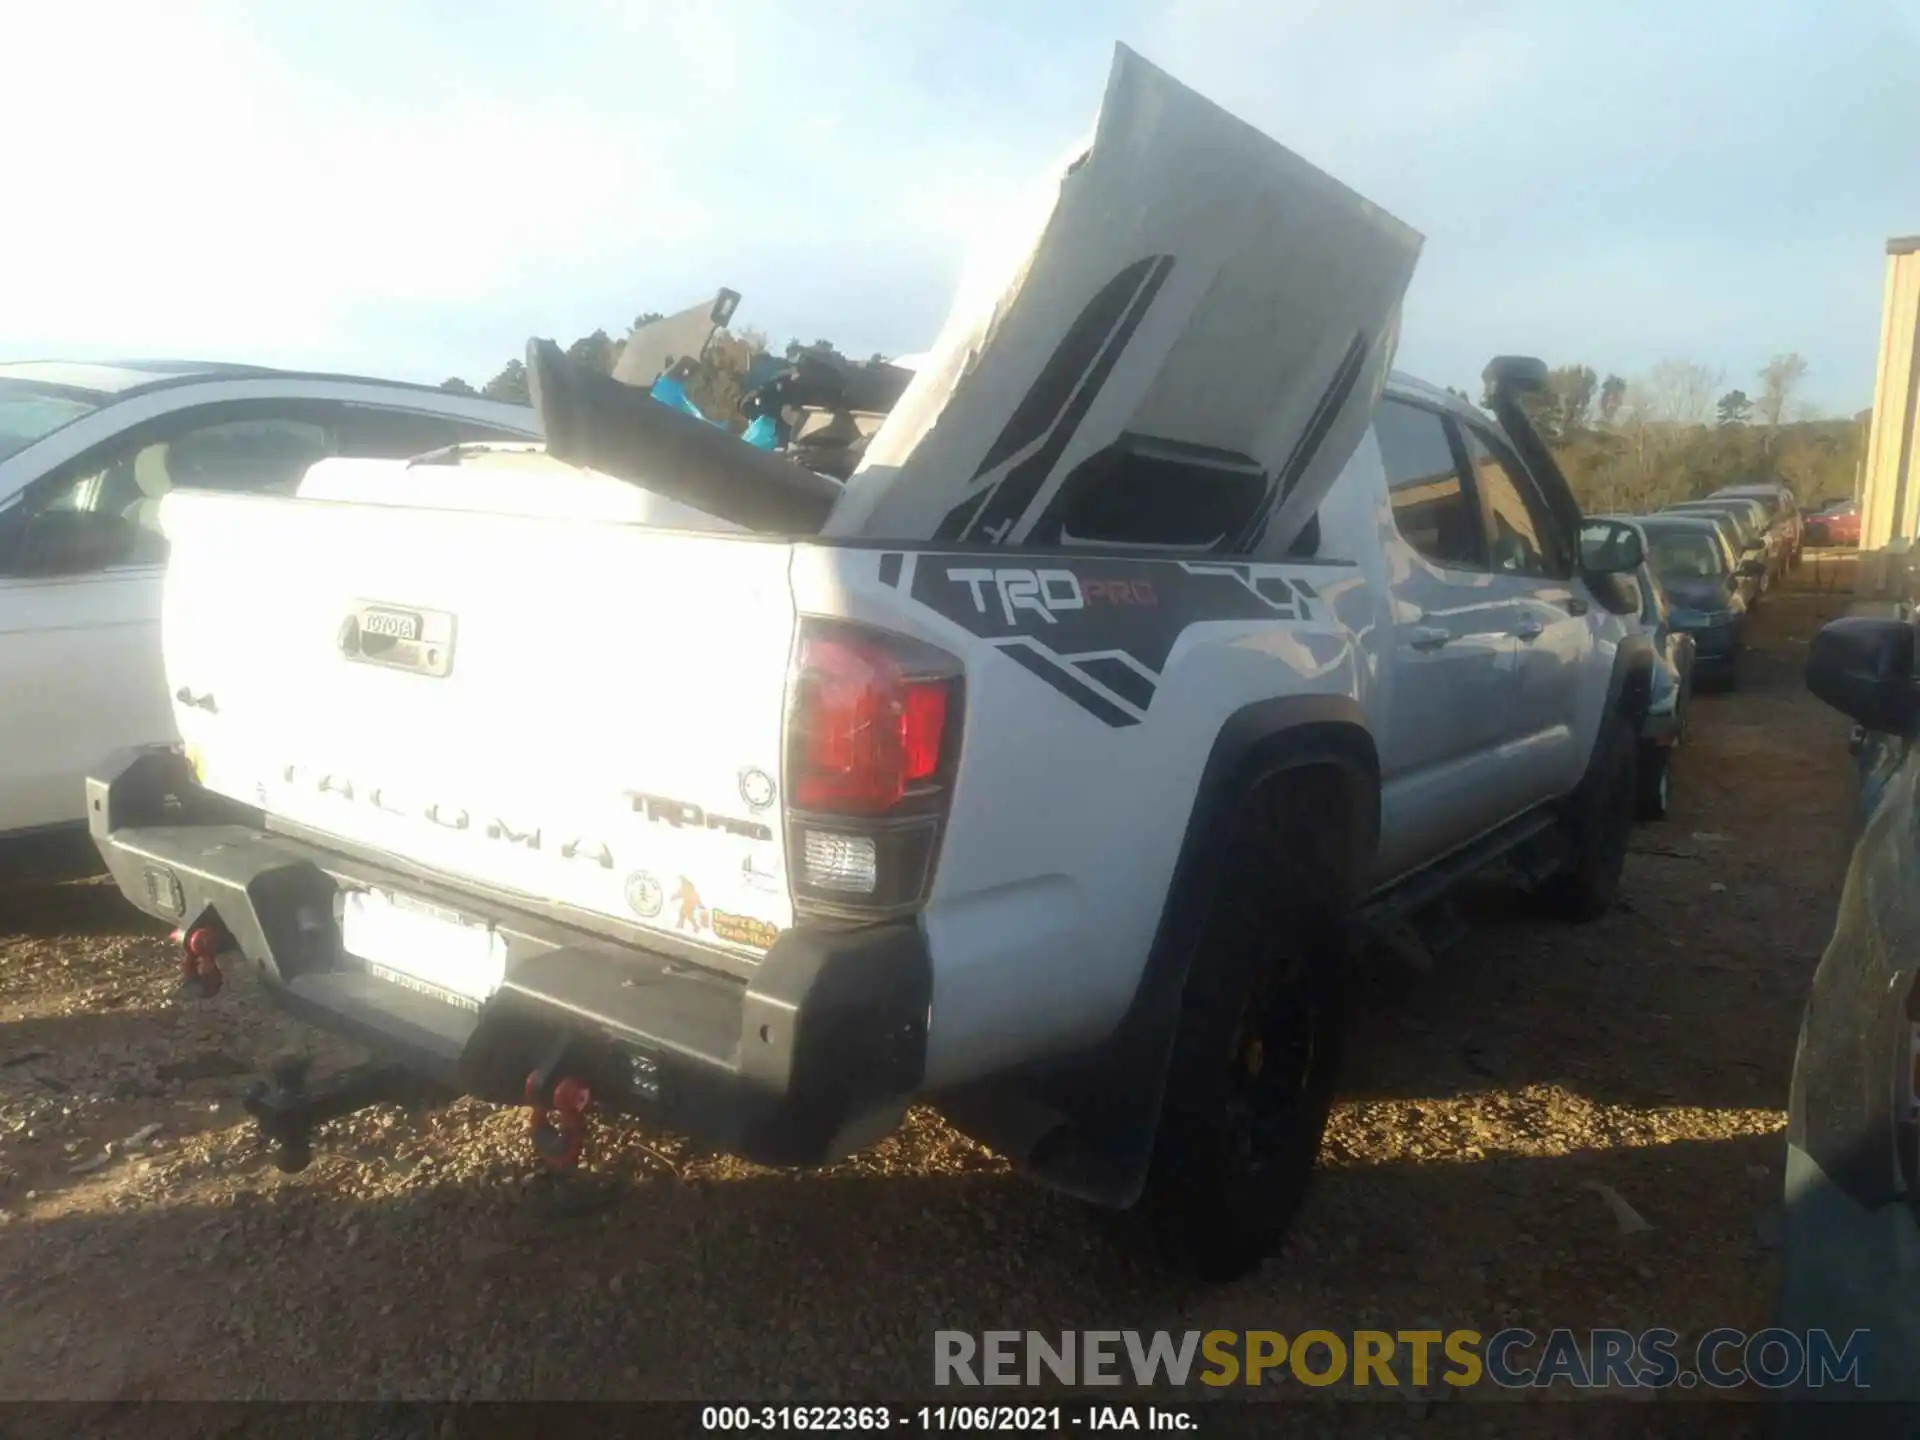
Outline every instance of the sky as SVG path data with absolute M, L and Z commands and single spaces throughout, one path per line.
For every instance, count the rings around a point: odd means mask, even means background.
M 549 0 L 505 6 L 486 0 L 0 0 L 10 60 L 0 102 L 8 217 L 0 227 L 0 358 L 205 357 L 480 384 L 536 334 L 560 340 L 697 303 L 723 285 L 744 295 L 735 323 L 784 340 L 826 338 L 854 356 L 924 350 L 936 335 L 980 221 L 1007 206 L 1089 129 L 1119 40 L 1394 213 L 1427 238 L 1405 311 L 1399 367 L 1472 392 L 1490 354 L 1521 352 L 1633 376 L 1668 358 L 1696 361 L 1750 392 L 1767 357 L 1791 349 L 1809 361 L 1803 398 L 1820 413 L 1849 414 L 1870 404 L 1888 237 L 1920 232 L 1920 0 L 1707 0 L 1527 0 L 809 0 Z

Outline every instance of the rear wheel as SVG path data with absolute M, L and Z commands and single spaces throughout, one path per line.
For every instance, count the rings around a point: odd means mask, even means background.
M 1540 896 L 1554 914 L 1576 923 L 1588 923 L 1606 914 L 1614 905 L 1636 814 L 1638 793 L 1637 764 L 1639 747 L 1633 727 L 1625 717 L 1615 715 L 1607 721 L 1588 773 L 1572 800 L 1564 823 L 1572 855 L 1560 873 L 1541 886 Z
M 1333 885 L 1313 880 L 1311 851 L 1327 843 L 1306 824 L 1290 826 L 1272 812 L 1277 795 L 1267 792 L 1248 803 L 1187 983 L 1142 1207 L 1169 1259 L 1211 1281 L 1244 1275 L 1276 1248 L 1304 1197 L 1332 1102 L 1342 1035 L 1344 916 Z

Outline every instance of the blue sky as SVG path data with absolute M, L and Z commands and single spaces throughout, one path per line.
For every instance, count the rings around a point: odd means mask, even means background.
M 1810 361 L 1804 398 L 1830 414 L 1869 404 L 1887 236 L 1920 232 L 1920 0 L 1846 0 L 1842 4 L 1393 0 L 817 0 L 804 6 L 756 0 L 553 0 L 508 6 L 476 1 L 68 0 L 11 16 L 9 81 L 0 90 L 11 214 L 0 239 L 0 357 L 185 354 L 481 382 L 535 332 L 565 340 L 732 286 L 745 295 L 737 323 L 865 353 L 924 349 L 943 317 L 971 230 L 1088 129 L 1118 39 L 1396 213 L 1428 237 L 1407 309 L 1400 365 L 1469 390 L 1488 354 L 1518 350 L 1633 375 L 1669 357 L 1699 361 L 1746 389 L 1770 353 L 1794 349 Z

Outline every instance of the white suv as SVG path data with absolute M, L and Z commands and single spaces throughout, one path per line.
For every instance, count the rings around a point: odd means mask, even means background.
M 159 499 L 174 488 L 290 491 L 313 461 L 332 456 L 404 459 L 464 441 L 538 439 L 538 422 L 529 408 L 395 382 L 189 362 L 33 363 L 0 364 L 0 725 L 0 837 L 83 820 L 84 772 L 109 747 L 171 740 L 176 733 L 160 664 L 159 620 L 166 543 L 156 526 Z

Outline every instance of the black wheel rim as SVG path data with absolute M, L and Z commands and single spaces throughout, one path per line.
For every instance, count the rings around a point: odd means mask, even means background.
M 1296 977 L 1283 980 L 1276 977 L 1254 988 L 1242 1013 L 1228 1058 L 1229 1086 L 1226 1110 L 1237 1161 L 1254 1174 L 1287 1160 L 1300 1134 L 1300 1118 L 1310 1103 L 1321 1055 L 1318 1039 L 1319 1006 L 1309 986 Z

